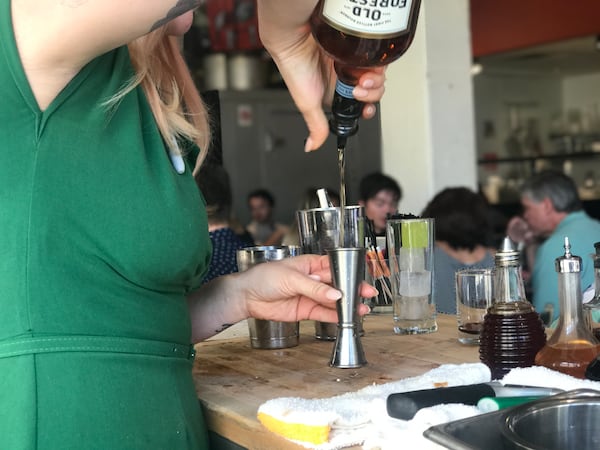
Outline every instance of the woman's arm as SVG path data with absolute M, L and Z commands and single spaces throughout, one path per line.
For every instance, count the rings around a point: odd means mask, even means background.
M 327 322 L 337 322 L 336 300 L 340 298 L 340 292 L 327 284 L 330 280 L 329 262 L 327 256 L 306 255 L 279 261 L 259 264 L 247 271 L 218 278 L 206 284 L 199 290 L 190 295 L 188 302 L 192 323 L 192 342 L 198 342 L 219 332 L 231 325 L 249 317 L 281 321 L 317 320 Z M 364 283 L 361 292 L 364 297 L 371 297 L 377 294 L 376 289 Z M 367 306 L 360 304 L 359 313 L 364 315 L 369 310 Z
M 195 8 L 199 4 L 197 0 L 12 0 L 12 10 L 13 26 L 20 56 L 31 86 L 41 108 L 44 109 L 71 78 L 88 62 L 107 51 L 130 42 L 182 14 Z

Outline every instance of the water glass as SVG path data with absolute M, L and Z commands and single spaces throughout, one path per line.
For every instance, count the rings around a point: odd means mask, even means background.
M 456 272 L 455 277 L 456 296 L 457 306 L 458 340 L 464 344 L 479 345 L 480 332 L 483 326 L 484 317 L 488 309 L 493 303 L 493 268 L 488 269 L 463 269 Z
M 436 312 L 433 292 L 434 288 L 433 277 L 434 218 L 401 218 L 388 220 L 386 228 L 388 244 L 387 249 L 391 275 L 391 289 L 393 296 L 393 311 L 394 333 L 399 334 L 423 334 L 437 331 Z

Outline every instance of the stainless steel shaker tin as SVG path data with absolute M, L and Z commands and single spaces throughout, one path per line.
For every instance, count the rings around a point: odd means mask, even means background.
M 247 247 L 237 251 L 237 259 L 238 269 L 240 272 L 245 271 L 257 264 L 270 261 L 280 260 L 293 255 L 290 254 L 290 248 L 287 246 L 256 246 L 252 247 Z
M 362 248 L 365 244 L 365 222 L 364 207 L 355 205 L 345 207 L 343 216 L 344 224 L 344 243 L 340 242 L 341 209 L 339 207 L 317 208 L 296 211 L 302 253 L 307 254 L 313 254 L 324 255 L 327 250 L 341 247 L 354 248 Z M 315 337 L 320 340 L 332 341 L 336 339 L 337 333 L 337 324 L 315 321 Z M 362 321 L 360 325 L 362 331 Z
M 344 243 L 340 242 L 340 230 L 341 220 L 339 207 L 317 208 L 296 211 L 297 216 L 302 253 L 325 254 L 326 250 L 341 247 L 365 247 L 365 236 L 364 207 L 355 205 L 345 207 L 343 216 L 344 224 Z
M 248 323 L 251 347 L 257 349 L 279 349 L 293 347 L 299 345 L 299 322 L 283 322 L 259 319 L 249 318 Z M 273 261 L 280 260 L 292 256 L 297 256 L 302 252 L 299 246 L 256 246 L 254 247 L 248 247 L 237 251 L 237 260 L 239 272 L 245 271 L 258 264 Z

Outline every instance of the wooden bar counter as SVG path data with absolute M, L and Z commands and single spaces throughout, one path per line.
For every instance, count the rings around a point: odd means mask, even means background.
M 362 341 L 368 365 L 358 369 L 338 369 L 330 367 L 329 363 L 334 343 L 316 340 L 314 336 L 314 325 L 312 321 L 301 322 L 300 346 L 279 350 L 260 350 L 251 348 L 245 324 L 240 324 L 238 337 L 224 337 L 206 341 L 196 346 L 197 353 L 193 372 L 197 393 L 203 407 L 209 429 L 235 443 L 251 450 L 303 449 L 298 446 L 266 430 L 256 419 L 257 408 L 264 402 L 272 398 L 292 396 L 307 398 L 323 398 L 354 391 L 371 384 L 380 384 L 422 374 L 444 363 L 478 362 L 478 347 L 462 345 L 457 340 L 456 316 L 438 315 L 438 332 L 430 334 L 407 336 L 393 334 L 391 315 L 371 315 L 364 319 L 365 334 Z

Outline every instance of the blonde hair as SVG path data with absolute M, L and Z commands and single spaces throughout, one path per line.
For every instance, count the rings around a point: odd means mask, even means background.
M 196 173 L 207 154 L 210 138 L 210 130 L 208 112 L 196 88 L 187 66 L 181 54 L 177 38 L 166 34 L 164 26 L 131 42 L 128 46 L 132 63 L 136 73 L 134 79 L 120 92 L 107 103 L 114 106 L 125 95 L 140 84 L 147 98 L 161 134 L 171 152 L 182 154 L 177 141 L 184 140 L 195 143 L 200 150 L 194 170 Z

